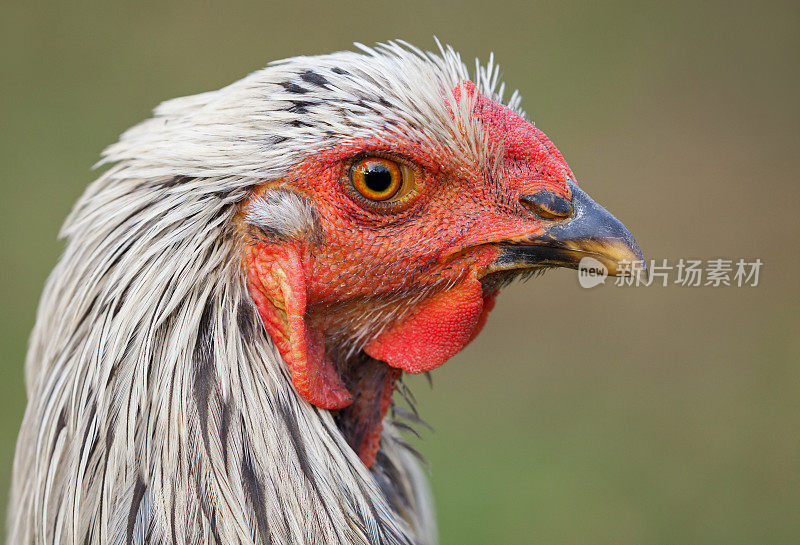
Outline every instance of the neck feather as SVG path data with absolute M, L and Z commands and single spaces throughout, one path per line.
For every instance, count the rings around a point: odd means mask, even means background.
M 89 187 L 63 228 L 68 244 L 44 291 L 26 365 L 29 402 L 17 448 L 12 495 L 10 543 L 177 543 L 392 544 L 431 543 L 435 535 L 425 480 L 414 458 L 390 424 L 386 425 L 375 465 L 368 471 L 342 435 L 330 414 L 303 402 L 294 391 L 285 366 L 259 320 L 249 296 L 239 264 L 238 236 L 230 225 L 248 186 L 237 179 L 238 191 L 219 191 L 231 181 L 176 178 L 126 179 L 116 166 Z

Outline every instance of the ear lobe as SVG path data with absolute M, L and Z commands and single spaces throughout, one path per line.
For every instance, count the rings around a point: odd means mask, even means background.
M 293 384 L 298 393 L 310 403 L 324 409 L 339 409 L 352 404 L 352 396 L 341 381 L 333 364 L 325 355 L 324 333 L 310 328 L 306 320 L 306 278 L 300 251 L 295 244 L 288 243 L 276 244 L 258 244 L 251 248 L 247 268 L 248 286 L 264 325 L 287 365 L 291 374 Z

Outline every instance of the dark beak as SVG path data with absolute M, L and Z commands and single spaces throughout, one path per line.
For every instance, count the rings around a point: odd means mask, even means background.
M 498 259 L 486 273 L 504 271 L 556 267 L 579 268 L 582 259 L 589 257 L 600 262 L 611 276 L 630 275 L 646 271 L 644 257 L 635 239 L 625 226 L 604 208 L 595 202 L 573 182 L 569 182 L 572 193 L 572 211 L 571 216 L 550 227 L 540 234 L 505 244 Z

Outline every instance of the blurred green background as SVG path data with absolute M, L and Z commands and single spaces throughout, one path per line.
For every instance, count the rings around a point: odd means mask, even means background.
M 0 326 L 0 509 L 5 509 L 14 442 L 25 404 L 22 365 L 39 293 L 63 246 L 55 236 L 71 205 L 94 175 L 89 169 L 102 149 L 163 99 L 218 88 L 277 58 L 347 49 L 354 40 L 368 43 L 400 37 L 432 49 L 434 33 L 470 58 L 495 52 L 509 87 L 521 89 L 528 114 L 560 147 L 585 190 L 629 225 L 649 258 L 760 258 L 764 263 L 758 288 L 579 288 L 574 272 L 558 271 L 506 290 L 480 339 L 434 374 L 434 389 L 412 378 L 423 414 L 437 432 L 425 432 L 418 448 L 429 458 L 443 544 L 800 544 L 800 303 L 798 221 L 800 7 L 796 3 L 649 3 L 471 2 L 268 3 L 264 2 L 4 2 L 0 24 L 0 150 L 2 274 Z

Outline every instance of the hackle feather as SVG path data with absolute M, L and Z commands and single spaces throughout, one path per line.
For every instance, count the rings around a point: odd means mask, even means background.
M 112 165 L 82 196 L 61 230 L 67 246 L 44 289 L 26 363 L 28 402 L 16 452 L 9 528 L 10 544 L 386 544 L 432 544 L 437 536 L 425 476 L 414 454 L 387 419 L 377 462 L 368 470 L 339 432 L 330 413 L 304 402 L 293 389 L 287 369 L 265 331 L 248 293 L 240 262 L 242 238 L 233 221 L 254 186 L 279 179 L 304 158 L 355 138 L 394 135 L 417 138 L 422 145 L 445 147 L 452 156 L 491 164 L 494 153 L 463 100 L 454 116 L 443 97 L 470 75 L 455 51 L 446 47 L 437 55 L 392 42 L 372 49 L 279 61 L 220 90 L 164 102 L 152 118 L 131 129 L 105 151 L 102 163 Z M 276 196 L 261 205 L 262 216 L 252 218 L 288 238 L 307 235 L 314 212 Z M 497 67 L 491 62 L 474 76 L 482 94 L 502 101 Z M 518 110 L 519 98 L 515 92 L 509 106 Z

